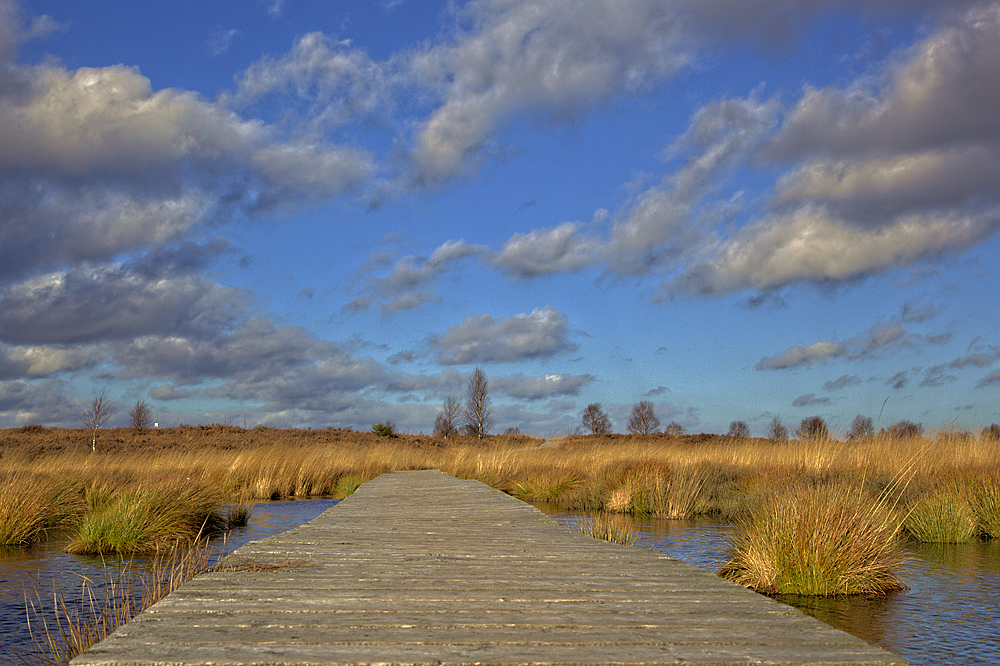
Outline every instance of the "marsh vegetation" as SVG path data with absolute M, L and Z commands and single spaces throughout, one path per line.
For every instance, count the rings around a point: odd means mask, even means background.
M 996 537 L 1000 529 L 1000 443 L 992 437 L 948 432 L 884 432 L 840 441 L 813 427 L 794 440 L 705 435 L 597 435 L 568 437 L 554 446 L 539 447 L 543 440 L 520 435 L 427 437 L 399 434 L 394 438 L 348 430 L 294 430 L 216 425 L 165 429 L 108 429 L 97 452 L 91 450 L 92 431 L 30 427 L 0 432 L 0 543 L 24 547 L 54 531 L 70 532 L 73 553 L 152 553 L 197 535 L 226 528 L 239 518 L 239 506 L 260 499 L 346 496 L 365 481 L 392 470 L 438 468 L 460 477 L 477 479 L 522 499 L 603 514 L 620 513 L 668 518 L 717 517 L 738 526 L 723 574 L 763 593 L 874 594 L 895 589 L 899 539 L 947 542 Z

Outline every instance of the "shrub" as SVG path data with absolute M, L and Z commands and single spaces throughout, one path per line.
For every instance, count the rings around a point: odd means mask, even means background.
M 896 572 L 902 560 L 897 541 L 899 524 L 883 495 L 873 499 L 850 487 L 837 486 L 818 489 L 802 488 L 773 496 L 739 524 L 729 546 L 729 560 L 720 571 L 720 575 L 761 593 L 824 596 L 859 594 L 881 594 L 904 587 Z
M 1000 424 L 995 423 L 990 425 L 983 429 L 982 434 L 982 438 L 988 440 L 1000 440 Z
M 380 437 L 392 438 L 396 436 L 393 423 L 387 420 L 383 423 L 377 423 L 372 426 L 372 430 L 374 434 Z

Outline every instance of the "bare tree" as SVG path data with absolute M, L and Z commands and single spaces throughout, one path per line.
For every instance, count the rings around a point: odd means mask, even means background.
M 468 434 L 473 435 L 481 439 L 488 434 L 493 425 L 491 399 L 490 400 L 488 381 L 483 371 L 478 366 L 470 378 L 467 390 L 464 417 L 465 430 Z
M 660 423 L 654 412 L 653 404 L 648 401 L 642 401 L 633 406 L 627 429 L 630 434 L 647 435 L 654 433 L 658 430 Z
M 795 433 L 797 438 L 803 440 L 817 439 L 821 440 L 829 438 L 829 430 L 827 425 L 823 418 L 819 416 L 812 416 L 802 420 Z
M 853 421 L 850 429 L 847 433 L 846 437 L 849 441 L 853 441 L 865 439 L 873 437 L 875 433 L 874 426 L 872 418 L 858 414 Z
M 727 435 L 731 437 L 742 438 L 750 438 L 750 431 L 746 421 L 732 421 Z
M 679 436 L 684 434 L 684 427 L 675 421 L 672 421 L 669 425 L 664 428 L 664 433 L 671 436 Z
M 783 423 L 779 416 L 774 416 L 768 428 L 767 435 L 769 439 L 776 440 L 787 440 L 789 433 L 787 428 Z
M 458 399 L 453 396 L 449 396 L 446 400 L 441 410 L 437 415 L 434 426 L 434 435 L 446 438 L 452 437 L 458 433 L 458 422 L 462 414 L 462 406 Z
M 96 452 L 96 446 L 97 432 L 110 418 L 115 413 L 116 409 L 114 405 L 111 401 L 106 390 L 102 390 L 93 400 L 89 406 L 84 412 L 81 417 L 84 426 L 92 431 L 92 450 Z
M 145 399 L 137 399 L 135 404 L 129 414 L 130 420 L 130 426 L 137 431 L 141 431 L 146 428 L 150 427 L 152 423 L 152 413 Z
M 582 418 L 582 423 L 583 427 L 590 430 L 592 434 L 606 434 L 611 432 L 611 422 L 608 416 L 601 408 L 600 403 L 590 403 L 584 411 Z

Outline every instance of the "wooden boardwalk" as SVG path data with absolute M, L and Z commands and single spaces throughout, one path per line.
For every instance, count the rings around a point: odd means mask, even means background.
M 123 665 L 516 664 L 906 664 L 905 660 L 696 567 L 644 549 L 623 547 L 586 537 L 551 520 L 532 507 L 480 483 L 458 479 L 436 471 L 390 473 L 362 485 L 354 495 L 306 525 L 241 547 L 234 555 L 237 561 L 282 566 L 255 571 L 222 571 L 200 575 L 72 662 L 74 666 Z

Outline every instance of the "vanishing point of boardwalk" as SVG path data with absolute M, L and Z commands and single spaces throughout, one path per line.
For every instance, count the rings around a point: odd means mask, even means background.
M 75 666 L 117 665 L 520 664 L 906 664 L 905 660 L 703 570 L 651 551 L 600 542 L 561 526 L 532 507 L 476 481 L 460 480 L 436 471 L 389 473 L 361 486 L 354 495 L 304 526 L 240 547 L 232 561 L 259 565 L 200 575 L 71 663 Z

